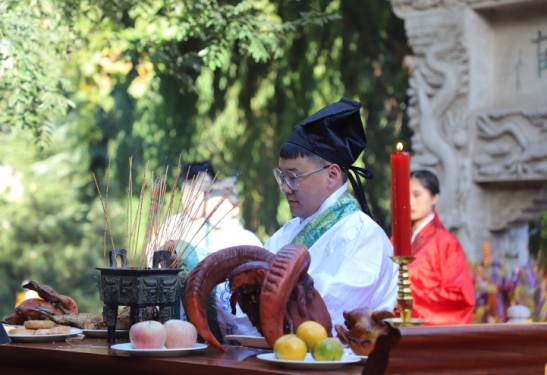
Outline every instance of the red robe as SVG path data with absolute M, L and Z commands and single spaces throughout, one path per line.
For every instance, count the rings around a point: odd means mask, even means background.
M 464 252 L 457 238 L 445 229 L 436 212 L 435 218 L 424 227 L 419 233 L 412 244 L 412 252 L 417 259 L 409 265 L 409 272 L 412 294 L 414 300 L 412 317 L 427 319 L 427 325 L 439 325 L 468 324 L 472 323 L 472 316 L 475 306 L 474 288 L 469 269 Z

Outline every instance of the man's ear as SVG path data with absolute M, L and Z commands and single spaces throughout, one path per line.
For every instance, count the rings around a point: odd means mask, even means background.
M 338 185 L 342 178 L 342 172 L 340 168 L 337 164 L 332 164 L 328 169 L 328 182 L 327 187 L 330 189 L 335 187 Z

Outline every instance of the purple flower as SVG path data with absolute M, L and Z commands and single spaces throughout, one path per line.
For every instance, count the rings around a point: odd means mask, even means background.
M 493 284 L 499 285 L 500 279 L 499 275 L 500 271 L 500 264 L 498 260 L 497 259 L 493 261 L 492 266 L 492 275 L 491 279 Z
M 532 265 L 528 264 L 525 266 L 526 276 L 528 281 L 528 285 L 532 288 L 534 289 L 536 288 L 537 280 L 537 276 L 533 271 Z
M 497 312 L 500 319 L 500 320 L 505 321 L 505 315 L 503 299 L 501 294 L 498 294 L 496 304 Z

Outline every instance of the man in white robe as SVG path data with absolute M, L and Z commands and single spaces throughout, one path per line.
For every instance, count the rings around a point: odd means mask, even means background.
M 207 217 L 210 217 L 207 229 L 207 236 L 200 246 L 210 253 L 229 247 L 241 245 L 249 245 L 262 247 L 263 245 L 259 238 L 252 232 L 244 228 L 237 215 L 240 213 L 239 202 L 239 194 L 236 185 L 238 180 L 234 177 L 227 177 L 223 179 L 215 181 L 207 197 L 205 204 L 205 213 Z M 233 188 L 224 200 L 221 199 L 230 188 Z M 209 231 L 210 227 L 215 228 Z
M 324 300 L 332 319 L 333 326 L 344 323 L 343 312 L 367 306 L 374 310 L 384 310 L 393 311 L 397 297 L 398 270 L 389 257 L 393 255 L 393 249 L 385 233 L 370 217 L 359 211 L 355 212 L 341 220 L 326 233 L 310 248 L 311 262 L 308 272 L 313 279 L 315 287 Z M 268 240 L 264 247 L 275 254 L 284 246 L 291 243 L 295 236 L 314 218 L 334 203 L 347 189 L 347 181 L 321 204 L 320 208 L 313 214 L 305 219 L 295 218 L 288 222 Z
M 370 172 L 351 166 L 364 149 L 366 141 L 359 113 L 361 103 L 344 98 L 341 101 L 325 108 L 300 124 L 281 150 L 279 168 L 274 171 L 294 217 L 273 235 L 265 245 L 266 249 L 275 253 L 285 245 L 293 243 L 295 237 L 316 218 L 330 209 L 346 192 L 348 187 L 347 178 L 350 178 L 362 210 L 369 213 L 360 184 L 349 174 L 350 170 L 361 176 L 370 176 Z M 367 306 L 372 309 L 393 311 L 396 303 L 398 287 L 398 267 L 390 258 L 393 254 L 393 248 L 384 231 L 365 213 L 360 210 L 355 210 L 321 230 L 327 230 L 309 245 L 311 262 L 308 272 L 313 279 L 315 287 L 323 299 L 330 313 L 333 325 L 344 323 L 343 312 Z
M 386 234 L 371 218 L 359 177 L 371 178 L 370 172 L 352 165 L 366 147 L 366 140 L 359 113 L 360 103 L 344 98 L 340 102 L 332 104 L 300 123 L 280 152 L 279 166 L 274 172 L 295 218 L 287 223 L 271 237 L 264 247 L 275 254 L 284 246 L 293 243 L 302 244 L 308 248 L 311 256 L 311 262 L 308 272 L 314 281 L 314 286 L 322 297 L 330 313 L 334 331 L 335 324 L 344 324 L 343 312 L 367 306 L 372 309 L 393 311 L 397 299 L 398 283 L 398 267 L 390 258 L 393 254 L 393 248 Z M 237 316 L 232 316 L 228 306 L 230 296 L 227 283 L 221 283 L 216 290 L 216 311 L 221 335 L 232 334 L 259 336 L 258 332 L 237 306 Z M 347 179 L 351 182 L 358 199 L 353 198 L 347 191 L 348 186 Z M 208 254 L 198 254 L 195 264 Z M 357 174 L 357 180 L 349 172 Z

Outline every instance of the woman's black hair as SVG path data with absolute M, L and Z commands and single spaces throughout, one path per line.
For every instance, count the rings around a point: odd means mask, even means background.
M 418 180 L 424 188 L 430 191 L 431 195 L 434 196 L 440 193 L 439 184 L 438 180 L 435 174 L 427 170 L 417 170 L 410 173 L 410 179 L 414 178 Z
M 196 163 L 191 163 L 184 166 L 179 175 L 177 183 L 179 185 L 185 181 L 187 181 L 187 184 L 185 184 L 185 188 L 190 188 L 191 186 L 192 179 L 196 179 L 200 178 L 199 184 L 201 185 L 203 191 L 207 191 L 211 183 L 215 177 L 215 173 L 213 169 L 211 161 L 206 161 L 202 162 Z

